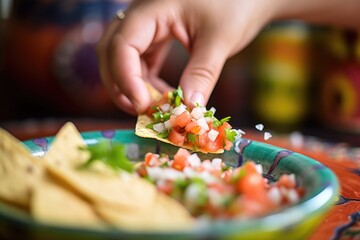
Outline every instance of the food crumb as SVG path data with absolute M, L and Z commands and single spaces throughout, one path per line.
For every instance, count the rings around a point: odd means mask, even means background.
M 273 135 L 269 132 L 265 132 L 264 135 L 264 140 L 269 140 L 272 136 Z
M 260 131 L 262 131 L 264 129 L 264 125 L 262 124 L 259 124 L 255 125 L 255 128 Z

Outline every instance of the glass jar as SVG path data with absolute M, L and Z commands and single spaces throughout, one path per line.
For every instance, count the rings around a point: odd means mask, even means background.
M 254 46 L 255 52 L 255 61 L 253 65 L 253 76 L 254 80 L 253 97 L 253 108 L 257 120 L 272 129 L 281 132 L 294 130 L 300 126 L 305 118 L 308 110 L 308 91 L 310 74 L 308 65 L 309 61 L 309 30 L 307 25 L 301 22 L 280 22 L 272 24 L 261 32 L 256 40 Z

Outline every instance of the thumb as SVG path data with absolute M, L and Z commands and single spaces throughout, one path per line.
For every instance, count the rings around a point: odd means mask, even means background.
M 197 104 L 204 106 L 206 105 L 217 82 L 227 57 L 223 48 L 219 47 L 218 42 L 206 40 L 202 41 L 200 40 L 195 43 L 188 62 L 180 79 L 180 86 L 182 87 L 184 94 L 185 102 L 188 106 L 193 107 Z

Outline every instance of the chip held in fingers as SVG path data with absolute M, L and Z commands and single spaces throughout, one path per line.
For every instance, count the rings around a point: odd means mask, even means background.
M 175 90 L 165 93 L 162 95 L 155 89 L 148 85 L 149 93 L 153 97 L 154 103 L 146 113 L 138 116 L 135 132 L 139 137 L 151 138 L 180 147 L 195 151 L 206 153 L 222 153 L 226 150 L 230 150 L 234 142 L 239 133 L 229 124 L 230 117 L 226 117 L 219 120 L 215 116 L 215 108 L 208 109 L 204 106 L 197 105 L 192 109 L 185 105 L 182 90 L 180 87 Z

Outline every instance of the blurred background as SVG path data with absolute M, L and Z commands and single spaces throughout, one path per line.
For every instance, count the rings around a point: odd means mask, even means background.
M 228 61 L 208 105 L 216 107 L 218 117 L 232 116 L 231 124 L 238 128 L 252 128 L 259 123 L 263 123 L 268 131 L 281 134 L 299 131 L 305 134 L 322 137 L 337 141 L 343 141 L 355 145 L 360 145 L 360 32 L 336 28 L 313 26 L 296 21 L 274 23 L 266 27 L 248 47 Z M 135 121 L 134 117 L 126 114 L 114 106 L 100 82 L 95 49 L 96 43 L 118 9 L 127 7 L 129 0 L 2 0 L 0 8 L 1 12 L 0 33 L 0 125 L 4 126 L 13 122 L 48 119 L 89 119 L 119 121 Z M 175 87 L 188 56 L 186 52 L 179 43 L 175 43 L 160 75 Z

